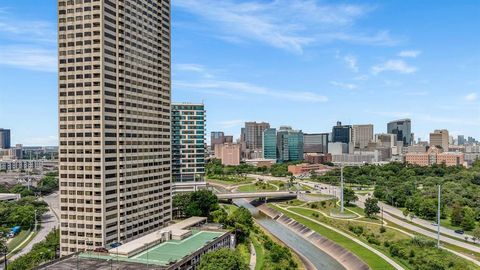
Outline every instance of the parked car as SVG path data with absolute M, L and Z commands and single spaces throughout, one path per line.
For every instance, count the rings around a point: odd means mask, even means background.
M 454 231 L 455 233 L 463 235 L 464 234 L 464 230 L 459 229 Z

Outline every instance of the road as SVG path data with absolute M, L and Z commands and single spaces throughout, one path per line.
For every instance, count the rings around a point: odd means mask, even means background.
M 42 215 L 41 228 L 32 240 L 20 251 L 11 257 L 8 261 L 12 261 L 21 256 L 29 252 L 32 248 L 34 244 L 38 243 L 46 238 L 46 237 L 54 228 L 58 227 L 59 221 L 57 215 L 54 213 L 57 212 L 58 214 L 58 194 L 55 193 L 50 195 L 42 198 L 49 206 L 49 211 Z M 3 264 L 0 268 L 3 269 Z
M 437 235 L 436 233 L 425 229 L 417 225 L 419 225 L 436 230 L 437 226 L 432 226 L 430 221 L 424 220 L 417 218 L 413 219 L 413 224 L 404 221 L 398 218 L 403 216 L 403 212 L 399 209 L 381 202 L 379 202 L 379 206 L 384 208 L 384 219 L 410 230 L 428 237 L 436 239 Z M 443 242 L 458 246 L 474 252 L 480 253 L 480 247 L 473 244 L 466 243 L 459 239 L 464 239 L 465 236 L 460 236 L 453 231 L 444 227 L 441 227 L 441 232 L 456 238 L 454 239 L 441 235 L 439 239 Z M 302 180 L 301 183 L 313 188 L 320 187 L 321 193 L 337 196 L 335 197 L 340 197 L 339 187 L 321 183 Z M 287 181 L 290 179 L 283 177 L 277 177 L 257 175 L 247 175 L 250 177 L 266 180 L 274 180 Z M 368 196 L 358 195 L 359 199 L 356 203 L 359 207 L 364 208 L 364 203 Z

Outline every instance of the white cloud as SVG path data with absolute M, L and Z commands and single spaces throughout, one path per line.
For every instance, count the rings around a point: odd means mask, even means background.
M 192 90 L 196 90 L 200 89 L 212 91 L 219 91 L 231 94 L 251 94 L 282 99 L 298 102 L 324 102 L 329 101 L 327 97 L 316 93 L 305 91 L 283 91 L 275 90 L 243 82 L 220 80 L 203 80 L 205 81 L 193 82 L 178 81 L 174 82 L 174 88 L 182 88 Z
M 383 63 L 372 67 L 371 70 L 373 74 L 376 74 L 387 71 L 392 71 L 407 74 L 415 73 L 417 70 L 417 68 L 409 65 L 403 60 L 389 60 Z
M 401 51 L 398 55 L 399 57 L 414 58 L 415 58 L 421 54 L 421 51 L 415 50 L 403 50 L 405 51 Z
M 245 120 L 241 120 L 237 119 L 235 120 L 230 120 L 222 121 L 218 123 L 219 125 L 226 129 L 236 127 L 242 126 L 246 121 Z
M 57 72 L 57 56 L 55 51 L 35 47 L 25 46 L 0 46 L 0 65 L 6 65 L 25 69 L 49 72 Z
M 173 67 L 176 71 L 187 72 L 193 72 L 197 73 L 206 78 L 211 78 L 215 76 L 209 72 L 203 65 L 191 63 L 180 63 L 182 64 L 177 64 Z
M 357 89 L 357 85 L 349 83 L 344 83 L 335 81 L 331 81 L 330 83 L 331 85 L 339 87 L 344 89 L 353 90 Z
M 357 58 L 355 56 L 351 55 L 347 55 L 343 57 L 343 59 L 351 70 L 355 72 L 358 72 L 359 70 L 357 62 Z
M 331 4 L 319 3 L 313 0 L 299 0 L 293 1 L 287 0 L 265 1 L 246 1 L 224 0 L 220 1 L 208 0 L 172 0 L 172 5 L 183 10 L 196 15 L 211 24 L 208 29 L 220 30 L 220 34 L 214 34 L 225 40 L 232 40 L 236 43 L 244 41 L 257 41 L 278 48 L 298 53 L 302 53 L 305 47 L 314 43 L 341 41 L 379 45 L 392 44 L 393 40 L 387 30 L 372 34 L 358 33 L 352 29 L 357 20 L 372 10 L 370 6 L 346 4 Z
M 478 94 L 476 93 L 472 93 L 468 94 L 464 96 L 464 100 L 468 102 L 473 102 L 477 100 L 478 98 Z

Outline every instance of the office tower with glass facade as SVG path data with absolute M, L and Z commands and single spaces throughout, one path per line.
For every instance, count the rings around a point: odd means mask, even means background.
M 281 126 L 277 133 L 277 160 L 280 162 L 294 161 L 303 160 L 304 148 L 304 143 L 303 132 L 300 130 L 294 130 L 290 127 L 286 126 Z
M 349 144 L 352 140 L 352 126 L 350 125 L 342 125 L 342 123 L 341 122 L 337 122 L 336 127 L 335 125 L 332 129 L 332 142 L 339 142 Z
M 113 243 L 126 242 L 163 227 L 171 221 L 171 83 L 170 0 L 109 1 L 105 0 L 58 0 L 59 136 L 60 249 L 62 255 L 109 246 Z
M 172 105 L 172 182 L 195 182 L 204 181 L 206 152 L 205 149 L 205 140 L 206 116 L 204 104 L 174 103 Z
M 263 157 L 266 159 L 272 159 L 276 160 L 277 158 L 277 133 L 275 128 L 269 128 L 264 131 L 263 136 Z
M 0 149 L 9 149 L 11 146 L 11 142 L 10 131 L 11 130 L 7 129 L 0 128 Z
M 399 119 L 401 120 L 396 120 L 388 123 L 387 126 L 387 133 L 390 134 L 395 134 L 396 136 L 396 140 L 402 142 L 403 142 L 403 146 L 408 146 L 413 144 L 413 135 L 411 131 L 411 120 L 409 119 Z
M 307 153 L 315 153 L 324 154 L 328 153 L 328 151 L 329 133 L 318 133 L 314 134 L 304 134 L 304 152 Z

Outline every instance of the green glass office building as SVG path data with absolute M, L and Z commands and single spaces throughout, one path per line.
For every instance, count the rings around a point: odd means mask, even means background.
M 266 159 L 277 159 L 277 132 L 275 128 L 269 128 L 264 130 L 263 135 L 263 157 Z

